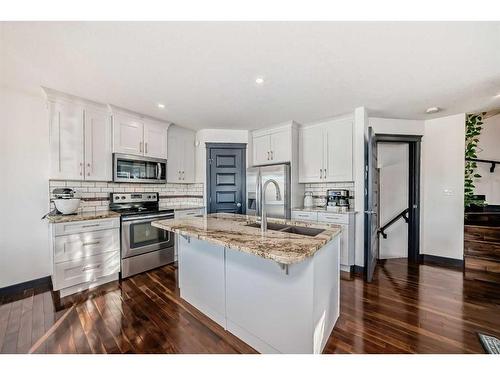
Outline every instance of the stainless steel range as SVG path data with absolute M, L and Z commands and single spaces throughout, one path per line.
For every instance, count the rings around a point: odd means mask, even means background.
M 159 193 L 110 193 L 110 209 L 121 214 L 121 276 L 124 278 L 174 262 L 174 247 L 175 239 L 174 234 L 151 226 L 151 222 L 158 220 L 174 218 L 174 210 L 160 210 L 159 205 Z

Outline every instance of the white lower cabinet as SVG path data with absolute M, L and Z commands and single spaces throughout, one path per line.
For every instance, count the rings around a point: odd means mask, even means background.
M 292 212 L 291 216 L 292 220 L 303 221 L 317 221 L 318 217 L 317 212 L 296 211 L 295 211 L 292 211 Z
M 90 220 L 75 222 L 50 224 L 51 236 L 51 245 L 53 253 L 53 268 L 52 281 L 54 290 L 59 292 L 62 297 L 117 279 L 120 271 L 120 230 L 118 217 L 112 219 Z
M 342 232 L 340 240 L 340 258 L 341 270 L 346 271 L 350 271 L 350 267 L 354 265 L 354 261 L 355 249 L 354 245 L 355 237 L 355 217 L 353 212 L 341 214 L 326 212 L 296 210 L 292 210 L 292 220 L 315 222 L 329 224 L 335 224 L 342 227 Z

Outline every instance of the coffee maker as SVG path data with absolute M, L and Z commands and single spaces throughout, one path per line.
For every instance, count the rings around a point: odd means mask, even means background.
M 343 189 L 328 189 L 327 192 L 327 210 L 330 210 L 340 212 L 347 212 L 351 206 L 349 201 L 350 197 L 349 190 Z

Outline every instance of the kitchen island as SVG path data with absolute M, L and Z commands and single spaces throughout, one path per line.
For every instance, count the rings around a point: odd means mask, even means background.
M 230 332 L 262 353 L 321 353 L 339 316 L 339 281 L 340 227 L 288 221 L 277 219 L 268 219 L 268 232 L 262 232 L 253 216 L 225 214 L 200 215 L 196 217 L 155 221 L 152 226 L 177 233 L 179 284 L 181 297 Z

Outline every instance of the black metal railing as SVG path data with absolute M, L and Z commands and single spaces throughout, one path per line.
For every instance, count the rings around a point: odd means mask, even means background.
M 407 213 L 409 212 L 409 208 L 407 208 L 397 215 L 383 226 L 379 228 L 378 232 L 378 235 L 382 235 L 385 240 L 387 238 L 387 234 L 385 232 L 389 227 L 401 218 L 403 218 L 407 224 L 408 222 L 408 218 Z
M 490 172 L 493 173 L 497 164 L 500 164 L 500 161 L 491 160 L 483 159 L 479 159 L 467 158 L 464 160 L 468 161 L 484 163 L 491 164 L 490 168 Z

